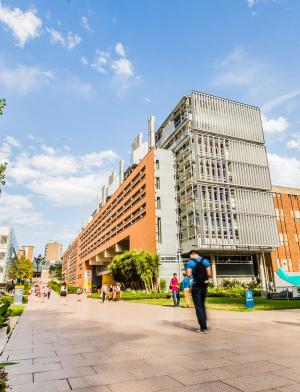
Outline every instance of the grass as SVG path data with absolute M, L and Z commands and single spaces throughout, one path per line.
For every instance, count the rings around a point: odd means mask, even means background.
M 11 315 L 12 317 L 19 316 L 23 313 L 25 306 L 26 305 L 12 305 L 10 308 L 12 311 Z
M 254 298 L 255 305 L 255 309 L 246 309 L 245 304 L 244 298 L 237 298 L 215 297 L 207 297 L 206 303 L 208 309 L 220 310 L 235 311 L 244 312 L 273 310 L 294 309 L 300 309 L 300 300 L 270 300 L 263 298 L 258 297 Z M 129 302 L 131 302 L 147 304 L 165 306 L 173 306 L 172 300 L 168 299 L 146 299 L 144 300 L 134 300 Z M 183 307 L 185 304 L 184 300 L 181 300 L 181 306 Z

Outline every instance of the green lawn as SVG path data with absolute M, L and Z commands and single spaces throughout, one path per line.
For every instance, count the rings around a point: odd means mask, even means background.
M 245 302 L 244 298 L 237 298 L 215 297 L 207 297 L 206 305 L 208 309 L 235 311 L 245 312 L 243 311 L 252 311 L 245 308 Z M 254 311 L 272 310 L 293 309 L 300 309 L 300 300 L 270 300 L 263 298 L 255 297 L 255 306 Z M 134 300 L 129 302 L 166 306 L 173 306 L 172 300 L 168 299 L 146 299 L 144 300 Z M 181 301 L 181 306 L 184 306 L 184 300 Z
M 19 316 L 23 313 L 25 306 L 26 305 L 13 305 L 9 308 L 12 310 L 11 316 L 13 317 L 15 316 Z

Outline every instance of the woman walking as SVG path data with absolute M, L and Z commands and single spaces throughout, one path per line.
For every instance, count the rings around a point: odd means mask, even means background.
M 102 303 L 104 303 L 106 298 L 108 289 L 108 285 L 105 283 L 102 287 L 101 294 L 102 292 Z
M 67 284 L 64 282 L 61 287 L 60 294 L 61 298 L 61 302 L 63 306 L 65 303 L 65 299 L 67 295 Z

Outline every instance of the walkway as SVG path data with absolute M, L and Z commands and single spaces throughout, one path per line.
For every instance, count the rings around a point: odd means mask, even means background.
M 198 335 L 192 330 L 196 327 L 193 310 L 128 303 L 107 303 L 103 305 L 96 300 L 86 299 L 79 304 L 74 296 L 68 296 L 66 305 L 62 306 L 58 296 L 53 295 L 50 301 L 43 304 L 35 302 L 29 304 L 16 327 L 3 355 L 3 359 L 16 360 L 18 364 L 9 368 L 10 391 L 21 392 L 35 391 L 42 392 L 70 391 L 85 392 L 222 392 L 243 391 L 247 392 L 264 391 L 300 392 L 300 311 L 291 311 L 244 313 L 211 311 L 209 325 L 211 329 L 208 335 Z

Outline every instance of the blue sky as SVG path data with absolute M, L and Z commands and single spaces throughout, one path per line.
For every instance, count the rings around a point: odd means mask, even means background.
M 0 120 L 0 160 L 9 162 L 7 184 L 0 200 L 0 224 L 10 224 L 15 228 L 19 245 L 34 244 L 42 252 L 47 240 L 61 240 L 65 246 L 74 237 L 95 206 L 96 194 L 112 170 L 117 167 L 119 158 L 124 158 L 128 164 L 131 141 L 138 132 L 146 130 L 147 116 L 155 114 L 157 127 L 181 97 L 193 89 L 261 106 L 273 183 L 300 187 L 300 23 L 300 2 L 284 0 L 221 0 L 209 1 L 145 0 L 115 1 L 36 0 L 30 1 L 2 0 L 0 7 L 0 95 L 8 98 L 4 115 Z

